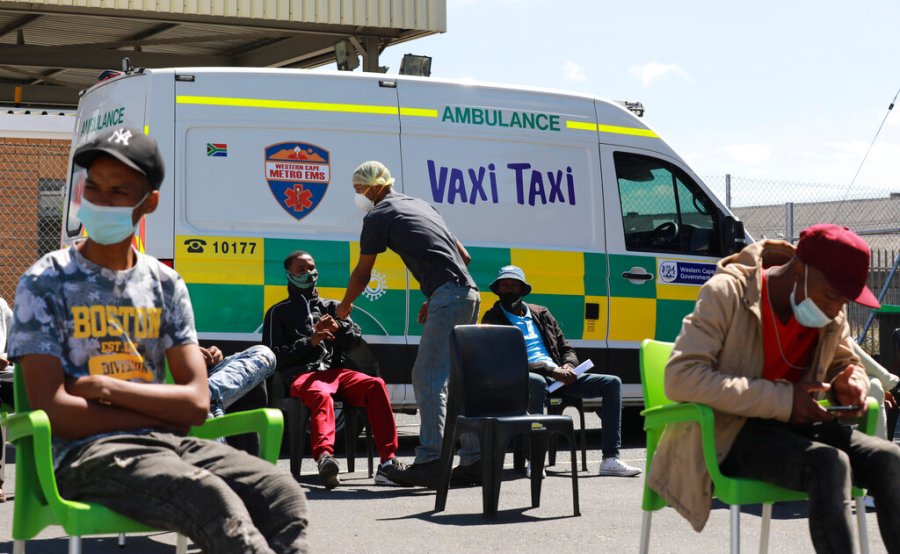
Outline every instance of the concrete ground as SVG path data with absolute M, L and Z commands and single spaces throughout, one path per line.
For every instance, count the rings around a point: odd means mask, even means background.
M 434 491 L 375 486 L 366 474 L 365 459 L 357 459 L 355 474 L 341 473 L 342 487 L 327 492 L 319 483 L 312 460 L 304 459 L 301 481 L 306 491 L 310 510 L 309 538 L 312 552 L 454 553 L 483 552 L 545 553 L 550 552 L 636 552 L 639 546 L 642 512 L 640 508 L 643 475 L 635 478 L 602 477 L 597 475 L 600 458 L 599 420 L 592 413 L 588 418 L 588 472 L 579 472 L 581 517 L 574 517 L 567 451 L 561 453 L 544 482 L 540 507 L 531 509 L 529 481 L 512 471 L 512 458 L 509 454 L 500 494 L 499 515 L 495 521 L 486 521 L 481 514 L 481 488 L 450 489 L 446 511 L 434 513 Z M 716 504 L 704 532 L 697 534 L 674 510 L 667 508 L 652 515 L 651 553 L 727 552 L 729 547 L 729 511 L 726 505 Z M 775 506 L 768 552 L 796 554 L 813 552 L 807 528 L 805 503 L 786 503 Z M 117 549 L 115 537 L 89 538 L 84 540 L 85 553 L 122 552 L 152 553 L 173 551 L 174 539 L 172 532 L 129 536 L 125 551 Z M 623 458 L 632 465 L 644 468 L 645 456 L 638 418 L 627 417 Z M 759 506 L 744 508 L 741 520 L 741 547 L 746 551 L 758 551 L 761 516 Z M 67 541 L 59 527 L 47 529 L 26 545 L 29 553 L 66 553 Z M 417 417 L 398 414 L 402 458 L 410 462 L 417 439 Z M 10 532 L 14 499 L 0 505 L 0 552 L 11 552 Z M 869 512 L 866 519 L 871 553 L 885 553 L 874 512 Z M 4 489 L 11 493 L 14 489 L 14 456 Z M 346 472 L 342 449 L 336 454 Z M 278 465 L 288 471 L 286 457 Z

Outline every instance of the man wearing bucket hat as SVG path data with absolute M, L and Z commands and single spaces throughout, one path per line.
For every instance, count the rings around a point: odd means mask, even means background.
M 437 210 L 426 202 L 394 191 L 390 171 L 380 162 L 371 161 L 361 164 L 354 172 L 352 178 L 357 206 L 366 213 L 361 234 L 359 260 L 351 275 L 344 298 L 336 309 L 337 319 L 344 319 L 349 315 L 352 303 L 368 286 L 377 256 L 389 248 L 398 254 L 421 287 L 426 300 L 419 313 L 419 322 L 424 324 L 412 373 L 412 381 L 420 417 L 420 445 L 416 450 L 415 463 L 405 471 L 395 473 L 396 483 L 436 488 L 439 477 L 439 465 L 446 413 L 447 386 L 450 370 L 449 334 L 456 325 L 476 323 L 480 305 L 478 290 L 466 267 L 470 259 L 467 251 L 451 232 Z M 454 469 L 452 481 L 458 484 L 473 484 L 479 482 L 481 474 L 477 439 L 470 433 L 461 437 L 460 466 Z M 405 474 L 406 482 L 399 480 Z
M 520 329 L 524 336 L 529 360 L 529 413 L 542 413 L 547 391 L 547 386 L 555 380 L 565 384 L 551 394 L 584 398 L 603 398 L 600 413 L 602 429 L 602 451 L 603 459 L 600 466 L 600 475 L 623 476 L 634 476 L 640 474 L 640 469 L 630 466 L 619 458 L 619 449 L 621 445 L 621 381 L 617 376 L 586 373 L 577 376 L 573 370 L 579 363 L 574 350 L 565 338 L 557 321 L 546 307 L 523 302 L 523 298 L 531 293 L 532 287 L 526 280 L 524 271 L 516 265 L 509 265 L 501 268 L 490 288 L 500 299 L 483 315 L 482 324 L 513 325 Z
M 869 381 L 852 347 L 845 306 L 850 301 L 876 309 L 880 304 L 866 285 L 870 253 L 865 241 L 845 227 L 820 223 L 802 231 L 796 248 L 785 241 L 761 240 L 720 261 L 713 277 L 701 288 L 694 311 L 686 317 L 665 371 L 665 394 L 674 401 L 704 403 L 715 409 L 715 438 L 722 471 L 725 475 L 757 479 L 809 493 L 809 525 L 813 545 L 818 552 L 854 552 L 850 496 L 851 483 L 867 488 L 874 498 L 882 537 L 888 552 L 900 552 L 900 447 L 845 426 L 834 415 L 859 416 L 865 404 Z M 711 505 L 711 482 L 702 459 L 699 427 L 694 424 L 671 424 L 662 436 L 647 481 L 700 532 L 707 521 Z M 827 411 L 814 398 L 823 393 L 847 412 Z

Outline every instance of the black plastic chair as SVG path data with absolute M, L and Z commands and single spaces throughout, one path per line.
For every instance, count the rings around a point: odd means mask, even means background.
M 342 410 L 344 421 L 344 438 L 348 472 L 353 473 L 355 469 L 356 449 L 356 440 L 360 431 L 360 425 L 364 425 L 366 433 L 366 443 L 369 477 L 373 477 L 374 473 L 373 457 L 374 453 L 373 440 L 365 408 L 352 405 L 344 401 L 339 396 L 333 395 L 335 411 Z M 309 409 L 299 398 L 285 397 L 282 401 L 282 408 L 286 414 L 285 421 L 285 427 L 288 438 L 291 473 L 298 478 L 301 474 L 302 461 L 305 449 L 307 437 L 307 427 L 309 419 Z
M 529 433 L 532 465 L 531 488 L 532 507 L 539 507 L 544 462 L 549 434 L 562 433 L 569 439 L 571 455 L 571 472 L 574 514 L 580 516 L 573 422 L 569 416 L 527 414 L 528 392 L 527 358 L 523 335 L 517 328 L 509 326 L 467 325 L 456 327 L 450 337 L 451 367 L 447 413 L 441 457 L 441 475 L 435 502 L 435 512 L 445 509 L 457 439 L 464 433 L 473 433 L 478 436 L 481 449 L 483 512 L 485 518 L 496 518 L 503 465 L 507 448 L 512 438 Z
M 580 420 L 580 428 L 578 432 L 581 450 L 582 470 L 587 472 L 586 441 L 586 433 L 584 403 L 582 398 L 562 395 L 560 396 L 548 396 L 546 400 L 546 409 L 548 414 L 553 415 L 562 415 L 565 408 L 570 407 L 575 408 L 578 412 Z M 556 456 L 558 447 L 557 435 L 550 437 L 548 455 L 548 466 L 554 466 L 556 462 Z
M 272 387 L 277 403 L 285 414 L 285 430 L 289 452 L 291 473 L 298 478 L 301 474 L 301 467 L 307 439 L 307 429 L 309 418 L 309 411 L 306 405 L 298 399 L 288 396 L 289 384 L 282 381 L 280 375 L 276 374 L 273 378 Z M 374 444 L 365 408 L 352 405 L 341 399 L 339 395 L 333 395 L 336 423 L 339 418 L 338 410 L 342 410 L 344 422 L 344 438 L 348 472 L 353 473 L 355 469 L 356 447 L 356 440 L 363 425 L 365 428 L 369 478 L 374 476 L 373 458 L 374 454 Z M 344 366 L 372 376 L 380 376 L 380 367 L 376 357 L 367 343 L 360 339 L 351 350 L 345 351 L 337 349 L 334 355 L 341 357 Z

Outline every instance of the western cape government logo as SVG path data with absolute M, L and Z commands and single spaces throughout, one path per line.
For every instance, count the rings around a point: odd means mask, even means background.
M 265 177 L 275 198 L 286 212 L 299 221 L 311 213 L 323 198 L 330 180 L 330 152 L 312 144 L 296 142 L 284 142 L 271 145 L 265 148 Z

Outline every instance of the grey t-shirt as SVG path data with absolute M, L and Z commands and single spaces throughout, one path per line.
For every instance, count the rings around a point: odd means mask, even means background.
M 454 282 L 463 287 L 477 288 L 456 246 L 456 240 L 435 208 L 422 200 L 391 191 L 364 218 L 360 242 L 361 255 L 378 255 L 389 248 L 398 254 L 420 285 L 422 291 L 428 298 L 435 289 L 447 282 Z
M 59 357 L 67 378 L 98 374 L 136 382 L 165 383 L 165 350 L 173 346 L 197 342 L 191 305 L 186 285 L 178 274 L 153 258 L 136 252 L 136 263 L 130 270 L 116 271 L 101 267 L 88 260 L 74 246 L 44 256 L 24 273 L 17 288 L 13 324 L 8 340 L 9 357 L 14 360 L 29 354 L 44 354 Z M 57 464 L 70 449 L 106 435 L 102 434 L 69 441 L 54 437 L 54 460 Z M 128 430 L 131 434 L 150 430 Z

